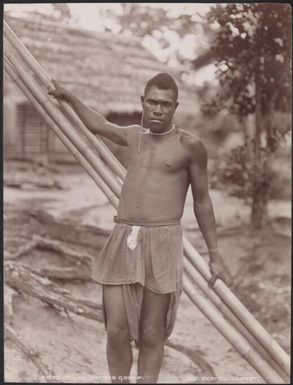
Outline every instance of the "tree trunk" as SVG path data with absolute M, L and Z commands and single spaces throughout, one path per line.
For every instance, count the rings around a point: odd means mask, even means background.
M 263 158 L 261 150 L 261 139 L 262 125 L 264 124 L 261 107 L 262 100 L 261 99 L 261 91 L 259 81 L 260 73 L 258 65 L 255 77 L 255 98 L 256 102 L 255 119 L 255 125 L 254 148 L 253 155 L 254 157 L 253 162 L 252 201 L 251 224 L 254 229 L 261 229 L 265 223 L 267 218 L 268 188 L 266 174 L 267 163 Z M 259 65 L 259 61 L 257 58 L 258 63 Z
M 259 51 L 256 59 L 255 82 L 255 99 L 256 103 L 255 118 L 255 143 L 253 177 L 253 197 L 251 217 L 251 223 L 254 229 L 261 229 L 265 224 L 267 220 L 269 196 L 272 181 L 270 177 L 270 164 L 272 155 L 276 148 L 276 144 L 273 137 L 271 115 L 274 111 L 274 106 L 279 94 L 277 90 L 266 96 L 265 103 L 265 113 L 263 107 L 261 83 L 266 78 L 263 75 L 264 68 L 263 64 L 265 59 L 263 44 L 264 32 L 265 28 L 264 23 L 264 15 L 261 11 L 256 32 L 257 46 Z M 261 134 L 264 133 L 264 142 L 263 151 L 261 151 Z M 283 71 L 278 76 L 284 80 L 285 72 Z M 283 82 L 281 80 L 279 84 Z
M 254 155 L 253 178 L 253 192 L 252 201 L 251 220 L 251 224 L 254 229 L 260 229 L 266 224 L 268 211 L 269 191 L 270 186 L 268 176 L 268 159 L 266 159 L 265 154 L 262 154 L 261 149 L 261 133 L 260 124 L 261 124 L 259 115 L 257 112 L 256 117 L 256 123 L 255 142 Z M 257 106 L 257 111 L 259 108 Z
M 262 183 L 255 182 L 255 184 L 258 183 L 257 186 L 254 186 L 255 189 L 253 194 L 253 198 L 251 216 L 251 223 L 253 228 L 256 229 L 261 229 L 265 224 L 267 220 L 267 216 L 268 190 Z

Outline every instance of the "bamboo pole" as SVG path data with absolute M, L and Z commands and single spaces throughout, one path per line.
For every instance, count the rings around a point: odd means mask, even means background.
M 213 286 L 214 291 L 216 292 L 223 301 L 233 312 L 261 344 L 275 360 L 288 376 L 290 376 L 290 360 L 287 354 L 264 328 L 254 317 L 229 288 L 225 284 L 222 280 L 217 280 Z M 189 260 L 192 264 L 201 274 L 208 282 L 211 277 L 210 269 L 205 261 L 200 256 L 190 243 L 184 237 L 184 251 Z
M 28 89 L 13 69 L 11 65 L 8 61 L 6 57 L 4 57 L 4 68 L 5 70 L 21 90 L 30 101 L 35 108 L 57 136 L 80 163 L 92 178 L 98 187 L 102 190 L 106 197 L 107 197 L 114 207 L 118 207 L 119 202 L 117 197 L 115 196 L 110 188 L 96 172 L 88 162 L 76 148 L 62 132 L 60 129 L 41 106 L 33 95 Z
M 267 368 L 263 365 L 262 361 L 263 361 L 262 357 L 258 356 L 257 357 L 257 353 L 252 353 L 249 354 L 254 356 L 254 368 L 255 366 L 258 371 L 259 369 L 260 374 L 270 381 L 271 378 L 275 378 L 276 376 L 275 372 L 269 367 L 269 369 L 267 372 Z M 26 86 L 32 87 L 33 82 L 32 81 L 27 83 L 25 81 Z M 241 353 L 241 344 L 239 347 L 235 342 L 233 346 L 236 346 L 239 351 L 239 348 Z M 22 76 L 25 74 L 24 73 L 20 71 L 20 75 Z M 239 333 L 240 338 L 240 340 L 242 336 Z M 265 371 L 265 374 L 262 372 Z M 42 98 L 40 101 L 42 102 Z M 260 362 L 259 364 L 259 360 L 260 358 Z M 61 122 L 64 123 L 64 122 L 65 121 Z M 256 354 L 256 356 L 255 358 L 255 354 Z
M 125 178 L 126 174 L 125 169 L 113 154 L 109 151 L 107 147 L 99 136 L 96 136 L 89 131 L 82 122 L 68 103 L 58 100 L 58 102 L 67 115 L 74 122 L 84 135 L 85 135 L 98 151 L 107 164 L 108 163 L 114 173 L 122 180 Z M 42 84 L 49 90 L 55 89 L 49 77 L 40 65 L 18 38 L 5 20 L 4 21 L 4 34 L 5 36 L 24 61 L 32 70 L 40 82 Z
M 272 338 L 262 327 L 247 310 L 226 286 L 222 281 L 219 287 L 218 280 L 214 286 L 215 290 L 229 307 L 235 312 L 248 329 L 252 331 L 256 338 L 260 338 L 261 342 L 269 351 L 274 356 L 279 357 L 275 359 L 286 371 L 289 375 L 290 369 L 289 359 L 286 354 Z M 43 84 L 49 89 L 53 87 L 49 78 L 43 69 L 26 48 L 19 40 L 7 23 L 4 20 L 4 34 L 26 62 L 33 70 Z M 193 247 L 189 244 L 187 240 L 184 240 L 184 248 L 186 256 L 191 262 L 201 273 L 208 281 L 211 277 L 209 269 L 202 258 L 194 252 Z M 126 174 L 126 172 L 122 165 L 118 162 L 113 162 L 114 159 L 117 160 L 113 155 L 110 157 L 104 155 L 110 153 L 102 141 L 101 140 L 102 145 L 96 148 L 104 158 L 112 169 L 123 180 Z M 64 102 L 61 104 L 65 111 L 69 111 L 69 116 L 82 124 L 72 109 L 68 110 L 69 105 Z M 79 125 L 82 131 L 88 133 L 87 129 Z M 88 139 L 92 140 L 94 136 L 89 133 Z M 117 163 L 120 164 L 118 168 L 116 167 Z
M 210 301 L 206 300 L 200 292 L 194 289 L 189 280 L 185 276 L 183 283 L 184 291 L 190 299 L 202 312 L 218 330 L 231 344 L 250 364 L 268 383 L 273 384 L 284 383 L 281 378 L 258 353 L 254 350 L 240 333 L 233 327 L 230 324 Z
M 56 124 L 61 128 L 63 132 L 88 161 L 95 170 L 96 172 L 101 174 L 101 176 L 113 191 L 116 196 L 120 197 L 121 187 L 116 180 L 111 177 L 109 170 L 101 160 L 97 156 L 90 145 L 80 138 L 69 122 L 65 118 L 61 111 L 55 106 L 51 99 L 50 99 L 42 93 L 42 89 L 34 79 L 29 77 L 28 73 L 23 69 L 22 65 L 14 54 L 6 44 L 4 44 L 4 52 L 9 61 L 22 79 L 24 83 L 30 90 L 34 96 L 41 104 Z
M 185 275 L 206 295 L 217 308 L 225 317 L 242 335 L 251 345 L 274 369 L 283 379 L 285 382 L 289 382 L 289 377 L 285 372 L 259 342 L 249 331 L 241 322 L 239 319 L 231 310 L 212 289 L 208 286 L 207 282 L 197 270 L 193 266 L 190 261 L 186 258 L 184 258 L 183 263 Z

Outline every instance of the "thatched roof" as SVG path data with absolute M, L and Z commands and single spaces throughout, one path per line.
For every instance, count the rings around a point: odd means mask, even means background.
M 172 73 L 178 81 L 180 106 L 179 114 L 187 114 L 194 115 L 196 111 L 197 97 L 194 89 L 188 88 L 180 82 L 178 75 L 160 62 L 134 38 L 129 38 L 108 32 L 102 33 L 95 33 L 46 20 L 38 14 L 33 16 L 19 17 L 5 16 L 5 19 L 20 39 L 40 63 L 51 77 L 60 81 L 79 96 L 92 107 L 104 114 L 115 112 L 132 113 L 140 110 L 140 98 L 147 80 L 158 72 L 167 71 Z

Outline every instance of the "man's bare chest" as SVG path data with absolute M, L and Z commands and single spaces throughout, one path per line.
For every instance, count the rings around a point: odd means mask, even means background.
M 177 172 L 187 167 L 187 154 L 177 137 L 169 138 L 161 138 L 157 139 L 145 134 L 146 135 L 142 135 L 140 146 L 132 146 L 130 153 L 130 156 L 128 168 L 140 169 L 142 171 L 145 169 L 155 170 L 163 172 Z

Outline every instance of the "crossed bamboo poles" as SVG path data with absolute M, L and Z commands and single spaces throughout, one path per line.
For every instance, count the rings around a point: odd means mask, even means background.
M 126 175 L 126 170 L 109 150 L 98 136 L 94 136 L 84 125 L 74 111 L 67 103 L 62 101 L 54 102 L 53 98 L 48 95 L 47 91 L 54 88 L 49 76 L 16 36 L 8 24 L 4 20 L 4 69 L 31 102 L 36 109 L 59 138 L 85 169 L 115 208 L 117 209 L 121 192 L 121 185 Z M 183 241 L 184 251 L 184 273 L 183 287 L 184 291 L 190 299 L 231 344 L 250 364 L 261 376 L 268 383 L 288 383 L 290 374 L 290 362 L 289 357 L 286 353 L 221 280 L 217 280 L 211 289 L 207 283 L 211 277 L 211 273 L 207 264 L 185 237 Z

